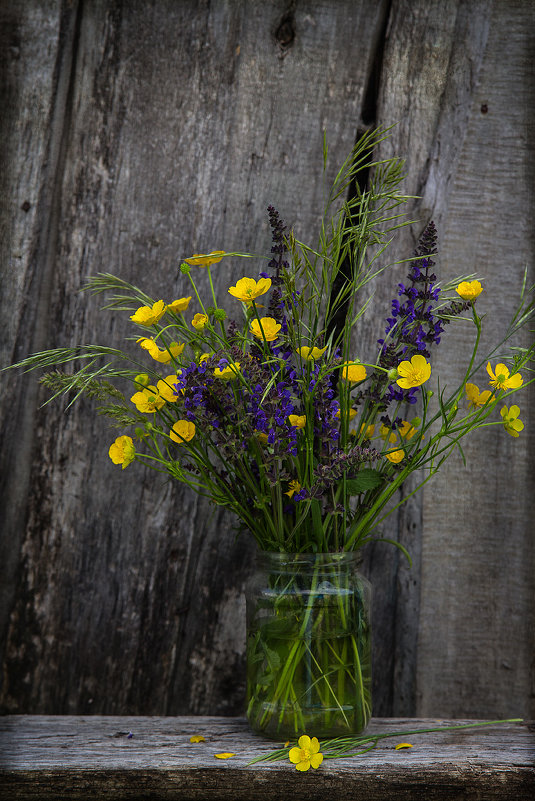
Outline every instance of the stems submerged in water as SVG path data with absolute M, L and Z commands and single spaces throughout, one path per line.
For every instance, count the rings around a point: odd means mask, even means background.
M 321 736 L 355 734 L 365 729 L 371 714 L 371 647 L 368 614 L 370 588 L 368 582 L 356 573 L 356 559 L 354 554 L 293 555 L 272 553 L 260 555 L 261 566 L 256 583 L 248 589 L 248 639 L 247 652 L 248 674 L 248 719 L 253 730 L 274 738 L 295 737 L 312 728 Z

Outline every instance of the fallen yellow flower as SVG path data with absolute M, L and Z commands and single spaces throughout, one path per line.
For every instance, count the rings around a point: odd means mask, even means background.
M 289 755 L 290 761 L 295 764 L 298 771 L 307 771 L 310 767 L 317 769 L 323 761 L 323 754 L 319 752 L 320 744 L 316 737 L 311 738 L 306 735 L 302 735 L 298 741 L 298 747 L 290 748 Z

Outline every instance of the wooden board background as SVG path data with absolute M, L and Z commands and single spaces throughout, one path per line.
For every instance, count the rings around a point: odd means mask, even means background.
M 212 0 L 131 0 L 4 0 L 0 7 L 0 58 L 2 63 L 0 363 L 7 364 L 39 349 L 83 342 L 111 343 L 130 332 L 123 318 L 99 312 L 100 301 L 77 292 L 88 276 L 102 270 L 114 273 L 167 300 L 182 294 L 175 266 L 192 252 L 221 248 L 265 252 L 271 247 L 265 207 L 273 203 L 302 240 L 313 242 L 322 204 L 322 131 L 328 130 L 331 178 L 360 131 L 373 124 L 397 124 L 387 149 L 407 159 L 406 191 L 420 196 L 409 213 L 420 222 L 398 239 L 393 256 L 409 256 L 424 223 L 433 218 L 439 228 L 442 277 L 478 270 L 485 278 L 485 344 L 494 343 L 514 307 L 526 264 L 533 280 L 535 10 L 529 0 Z M 60 403 L 41 408 L 45 396 L 33 376 L 5 372 L 0 379 L 1 473 L 0 610 L 1 708 L 8 712 L 103 714 L 241 714 L 244 694 L 244 583 L 251 569 L 252 543 L 235 537 L 229 516 L 134 464 L 126 475 L 112 466 L 106 452 L 114 436 L 85 400 L 66 413 Z M 415 560 L 410 572 L 394 550 L 380 544 L 366 552 L 364 568 L 374 583 L 374 715 L 495 717 L 535 716 L 534 393 L 526 393 L 521 409 L 526 429 L 517 441 L 494 428 L 478 433 L 466 447 L 467 468 L 453 458 L 442 474 L 388 523 L 387 531 L 409 547 Z M 402 270 L 382 281 L 356 343 L 365 350 L 376 340 Z M 461 325 L 448 331 L 434 361 L 442 376 L 458 376 L 471 332 Z M 214 275 L 221 294 L 243 271 L 238 261 Z

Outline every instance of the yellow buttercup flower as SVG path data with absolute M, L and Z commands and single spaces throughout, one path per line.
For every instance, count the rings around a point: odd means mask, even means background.
M 465 391 L 471 408 L 476 408 L 484 406 L 492 396 L 492 392 L 488 390 L 481 392 L 475 383 L 466 383 L 465 387 Z
M 301 485 L 297 480 L 293 480 L 289 482 L 289 489 L 283 494 L 286 494 L 290 499 L 297 491 L 298 493 L 301 489 Z
M 397 437 L 395 433 L 391 429 L 385 425 L 382 425 L 380 429 L 380 435 L 382 439 L 386 441 L 388 438 L 388 442 L 393 444 L 397 441 Z
M 482 286 L 480 282 L 476 280 L 468 282 L 464 281 L 459 284 L 455 290 L 463 300 L 468 301 L 472 301 L 480 295 L 482 291 Z
M 489 382 L 490 385 L 499 390 L 518 389 L 523 383 L 523 377 L 518 373 L 511 375 L 507 366 L 501 363 L 497 364 L 494 372 L 489 361 L 486 368 L 491 379 Z
M 136 392 L 130 399 L 136 406 L 137 410 L 143 413 L 153 413 L 162 408 L 165 403 L 165 399 L 160 396 L 156 387 L 151 385 L 140 391 Z
M 349 408 L 347 411 L 348 415 L 348 420 L 351 421 L 357 414 L 357 410 L 353 408 Z M 338 419 L 341 419 L 341 409 L 339 409 L 334 416 Z
M 367 425 L 363 423 L 360 428 L 360 434 L 364 434 L 365 439 L 371 439 L 371 437 L 373 437 L 375 430 L 375 425 L 373 424 Z M 356 434 L 356 430 L 354 433 Z
M 391 463 L 396 464 L 400 463 L 403 459 L 405 455 L 404 450 L 398 449 L 399 450 L 392 451 L 384 454 L 385 456 Z
M 222 368 L 215 368 L 213 373 L 214 377 L 223 379 L 224 380 L 228 380 L 236 378 L 239 372 L 241 372 L 241 363 L 236 362 L 227 365 Z
M 260 296 L 266 293 L 271 287 L 271 278 L 261 278 L 257 281 L 254 279 L 245 277 L 240 279 L 239 279 L 234 287 L 230 287 L 228 291 L 231 295 L 244 302 L 250 303 Z
M 165 378 L 157 382 L 157 389 L 160 396 L 168 402 L 177 402 L 180 391 L 183 395 L 183 390 L 176 390 L 175 385 L 179 380 L 178 375 L 170 375 Z
M 191 322 L 192 327 L 193 327 L 197 330 L 202 331 L 207 324 L 209 320 L 207 315 L 199 313 L 197 313 L 194 317 Z
M 129 317 L 134 322 L 142 325 L 149 326 L 154 324 L 160 320 L 167 309 L 163 300 L 156 301 L 152 307 L 146 306 L 139 307 L 134 314 Z
M 251 323 L 250 330 L 258 339 L 264 339 L 269 342 L 274 341 L 278 336 L 281 326 L 274 318 L 268 317 L 262 317 L 259 322 L 256 318 Z
M 254 433 L 259 442 L 264 446 L 267 445 L 268 441 L 268 435 L 264 432 L 255 429 Z
M 323 754 L 319 751 L 320 745 L 316 737 L 311 738 L 306 735 L 302 735 L 298 741 L 298 747 L 290 748 L 289 755 L 290 761 L 295 764 L 298 771 L 307 771 L 310 767 L 317 769 L 323 761 Z
M 324 354 L 328 347 L 321 348 L 304 346 L 299 348 L 297 352 L 304 358 L 308 360 L 316 360 L 320 358 Z
M 178 313 L 185 311 L 188 307 L 191 300 L 191 296 L 185 298 L 181 298 L 173 301 L 167 305 L 167 309 L 172 311 Z
M 400 437 L 405 440 L 410 440 L 417 432 L 417 428 L 408 421 L 403 420 L 401 424 L 397 429 Z
M 518 406 L 514 405 L 509 408 L 503 407 L 500 413 L 502 417 L 502 421 L 506 431 L 513 437 L 519 437 L 519 432 L 524 429 L 524 424 L 518 417 L 520 410 Z
M 136 384 L 140 384 L 144 386 L 148 386 L 150 382 L 149 374 L 143 373 L 136 375 L 134 381 Z
M 291 426 L 296 428 L 301 429 L 305 428 L 306 422 L 306 415 L 297 415 L 293 414 L 288 416 L 288 420 Z
M 226 251 L 217 250 L 211 252 L 208 254 L 194 254 L 190 257 L 184 260 L 188 265 L 195 266 L 205 267 L 220 262 Z
M 121 464 L 124 470 L 131 462 L 135 460 L 135 450 L 132 438 L 126 434 L 118 437 L 109 449 L 109 456 L 114 464 Z
M 401 388 L 406 389 L 419 386 L 426 382 L 429 378 L 431 373 L 431 366 L 421 354 L 417 354 L 412 357 L 410 361 L 403 361 L 398 365 L 397 369 L 399 377 L 396 382 Z
M 341 375 L 343 379 L 351 383 L 357 383 L 365 379 L 367 374 L 364 366 L 361 363 L 347 362 L 342 365 Z
M 195 425 L 193 422 L 186 420 L 178 420 L 173 426 L 170 432 L 170 438 L 179 444 L 184 444 L 184 442 L 189 442 L 195 434 Z
M 143 349 L 147 350 L 150 356 L 156 361 L 165 364 L 171 361 L 171 358 L 175 358 L 181 354 L 184 349 L 185 345 L 174 342 L 169 344 L 168 348 L 160 349 L 154 340 L 146 338 L 142 338 L 137 340 L 137 341 Z

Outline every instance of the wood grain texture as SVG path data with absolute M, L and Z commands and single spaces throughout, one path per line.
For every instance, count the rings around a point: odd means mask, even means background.
M 65 81 L 60 130 L 49 130 L 60 155 L 53 171 L 53 199 L 40 210 L 40 230 L 47 231 L 47 247 L 37 241 L 26 284 L 35 292 L 27 298 L 15 356 L 32 351 L 32 324 L 44 331 L 39 342 L 50 347 L 88 341 L 108 342 L 131 332 L 120 317 L 98 314 L 99 300 L 77 293 L 88 275 L 110 270 L 164 298 L 184 294 L 175 271 L 181 257 L 217 246 L 269 253 L 270 244 L 265 206 L 274 202 L 304 239 L 310 239 L 322 206 L 322 129 L 327 126 L 333 158 L 330 177 L 353 144 L 369 63 L 385 4 L 313 2 L 294 12 L 294 43 L 282 45 L 275 34 L 288 7 L 284 3 L 98 2 L 49 6 L 50 25 L 59 31 L 50 68 Z M 38 399 L 25 399 L 16 421 L 4 406 L 5 436 L 16 453 L 18 431 L 22 426 L 29 451 L 22 463 L 26 484 L 5 469 L 4 509 L 11 506 L 15 483 L 22 501 L 4 531 L 17 560 L 8 587 L 3 705 L 6 710 L 105 712 L 234 712 L 242 710 L 244 691 L 244 622 L 243 583 L 251 568 L 252 543 L 235 539 L 230 518 L 187 492 L 139 469 L 129 482 L 106 459 L 111 434 L 84 401 L 65 414 L 58 405 L 35 414 Z M 214 280 L 221 296 L 242 272 L 238 262 Z M 37 5 L 29 3 L 24 13 L 37 26 Z M 18 81 L 32 83 L 30 62 Z M 35 301 L 46 291 L 47 303 L 35 313 Z M 12 527 L 23 540 L 19 551 Z M 59 104 L 57 92 L 47 102 Z
M 204 799 L 303 799 L 340 801 L 365 795 L 370 801 L 474 799 L 531 801 L 535 785 L 535 734 L 527 725 L 511 724 L 463 731 L 413 735 L 383 740 L 375 750 L 358 757 L 324 761 L 318 770 L 299 775 L 288 761 L 247 766 L 249 761 L 272 750 L 274 744 L 251 733 L 242 718 L 192 717 L 165 718 L 8 716 L 0 719 L 0 799 L 64 798 L 79 799 L 98 794 L 99 799 Z M 373 733 L 402 732 L 440 725 L 432 720 L 373 719 L 368 730 Z M 188 741 L 192 734 L 204 735 L 206 742 L 193 745 Z M 412 749 L 395 751 L 396 743 L 410 741 Z M 223 762 L 214 755 L 225 751 L 236 755 Z M 440 721 L 444 724 L 470 721 Z
M 265 206 L 275 204 L 301 240 L 313 242 L 322 206 L 322 130 L 328 130 L 331 179 L 359 132 L 371 125 L 398 123 L 384 152 L 407 158 L 407 191 L 421 196 L 411 211 L 418 222 L 395 242 L 392 258 L 409 256 L 425 223 L 432 217 L 439 227 L 442 276 L 477 270 L 486 275 L 487 342 L 492 342 L 513 308 L 524 265 L 533 266 L 533 5 L 519 0 L 388 0 L 193 2 L 11 0 L 0 7 L 3 76 L 1 250 L 1 310 L 0 353 L 3 365 L 38 349 L 82 342 L 115 343 L 132 332 L 122 317 L 99 313 L 100 300 L 78 293 L 89 274 L 112 272 L 166 299 L 186 294 L 175 270 L 180 259 L 196 251 L 238 248 L 266 255 L 270 244 Z M 0 603 L 1 708 L 8 712 L 139 714 L 239 714 L 244 707 L 244 583 L 252 567 L 253 544 L 235 538 L 230 517 L 134 464 L 126 476 L 112 466 L 106 454 L 115 433 L 82 401 L 65 414 L 60 404 L 39 408 L 45 397 L 33 377 L 11 373 L 0 378 L 0 507 L 2 516 Z M 467 469 L 454 460 L 432 486 L 391 519 L 384 531 L 409 547 L 415 564 L 410 572 L 397 552 L 382 544 L 368 550 L 364 565 L 374 584 L 375 714 L 413 715 L 534 716 L 535 547 L 533 537 L 533 393 L 521 410 L 526 429 L 518 441 L 490 428 L 467 445 Z M 356 344 L 361 352 L 374 346 L 402 269 L 380 282 Z M 467 329 L 448 329 L 434 363 L 442 375 L 456 375 L 466 351 Z M 244 272 L 238 261 L 214 277 L 220 294 Z
M 378 545 L 366 555 L 367 570 L 377 593 L 374 622 L 386 636 L 376 639 L 375 661 L 384 667 L 375 684 L 376 713 L 443 715 L 532 715 L 535 626 L 535 543 L 533 538 L 534 468 L 533 462 L 534 410 L 533 392 L 526 392 L 521 405 L 527 428 L 521 444 L 491 427 L 466 442 L 467 468 L 455 455 L 437 477 L 385 526 L 385 534 L 400 540 L 413 555 L 413 568 L 385 545 Z M 420 220 L 395 246 L 399 257 L 409 255 L 423 226 L 433 218 L 439 231 L 439 274 L 445 281 L 464 271 L 483 274 L 486 291 L 479 305 L 486 313 L 482 348 L 491 348 L 500 339 L 516 307 L 524 268 L 528 266 L 528 284 L 533 282 L 534 245 L 532 228 L 534 129 L 532 124 L 534 83 L 531 63 L 534 10 L 530 3 L 399 2 L 393 4 L 385 48 L 377 118 L 387 124 L 398 123 L 384 152 L 402 154 L 407 160 L 406 191 L 422 196 L 414 202 L 413 217 Z M 450 386 L 461 379 L 474 336 L 470 325 L 450 325 L 433 357 L 433 368 Z M 375 295 L 374 316 L 380 302 L 387 309 L 392 290 L 383 283 Z M 480 386 L 488 381 L 484 368 L 480 372 Z

